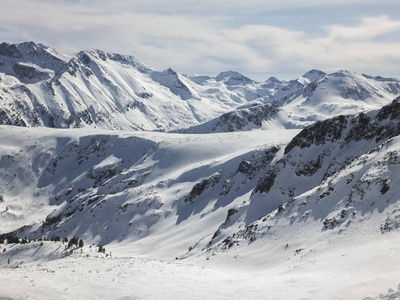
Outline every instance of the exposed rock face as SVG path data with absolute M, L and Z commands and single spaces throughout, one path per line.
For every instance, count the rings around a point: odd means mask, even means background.
M 396 136 L 400 134 L 400 98 L 397 98 L 391 103 L 380 110 L 376 113 L 372 114 L 361 113 L 355 117 L 351 116 L 340 116 L 324 121 L 319 122 L 304 129 L 291 141 L 285 149 L 285 154 L 289 153 L 294 147 L 307 148 L 313 145 L 321 145 L 330 142 L 336 142 L 343 139 L 345 143 L 349 143 L 353 141 L 368 140 L 375 139 L 376 142 Z
M 400 135 L 400 99 L 396 99 L 392 102 L 378 111 L 374 111 L 367 113 L 361 113 L 355 116 L 339 116 L 334 118 L 319 122 L 304 129 L 296 136 L 292 140 L 286 147 L 284 152 L 286 156 L 281 159 L 278 163 L 270 168 L 264 177 L 255 188 L 255 192 L 268 193 L 272 186 L 279 170 L 292 166 L 296 176 L 306 176 L 311 177 L 318 173 L 324 176 L 318 180 L 321 180 L 332 173 L 332 164 L 339 164 L 335 159 L 335 153 L 339 149 L 347 156 L 342 163 L 347 163 L 359 155 L 359 153 L 351 154 L 351 152 L 345 153 L 344 149 L 359 142 L 373 141 L 367 145 L 371 148 L 364 148 L 363 153 L 376 147 L 376 145 L 396 136 Z M 291 153 L 302 153 L 308 149 L 313 152 L 313 155 L 301 154 L 301 159 L 297 159 L 297 155 Z M 322 169 L 328 167 L 328 169 Z
M 271 167 L 270 167 L 265 175 L 262 177 L 257 185 L 254 190 L 254 193 L 268 193 L 275 183 L 275 180 L 278 175 L 278 171 L 275 168 Z
M 389 105 L 383 107 L 379 112 L 377 116 L 377 119 L 380 121 L 385 120 L 383 119 L 398 120 L 400 119 L 400 97 L 398 97 Z
M 219 171 L 209 177 L 194 185 L 191 191 L 184 201 L 186 202 L 193 203 L 195 199 L 199 196 L 207 189 L 212 188 L 220 181 L 221 177 L 221 172 L 223 171 Z
M 3 42 L 3 43 L 0 44 L 0 55 L 6 56 L 6 57 L 22 59 L 23 58 L 21 54 L 18 50 L 17 45 Z
M 245 131 L 257 128 L 258 129 L 262 127 L 264 121 L 268 121 L 276 116 L 280 109 L 277 105 L 266 103 L 268 104 L 260 104 L 248 105 L 244 107 L 241 107 L 231 112 L 223 114 L 218 118 L 204 124 L 184 130 L 179 130 L 180 132 L 191 133 L 200 133 L 223 132 Z
M 262 124 L 262 121 L 267 120 L 273 116 L 275 116 L 278 110 L 278 107 L 270 104 L 263 105 L 258 105 L 247 108 L 239 109 L 233 112 L 225 114 L 220 117 L 220 121 L 213 129 L 213 131 L 219 131 L 220 127 L 227 126 L 228 131 L 234 131 L 241 130 L 247 127 L 252 127 L 256 125 L 261 128 Z
M 344 116 L 339 116 L 334 118 L 319 122 L 314 125 L 307 127 L 303 130 L 291 141 L 285 149 L 285 154 L 286 154 L 295 147 L 303 148 L 307 148 L 313 145 L 319 145 L 323 144 L 327 142 L 334 142 L 338 140 L 342 137 L 343 131 L 347 124 L 347 118 Z
M 47 79 L 51 77 L 48 73 L 39 71 L 33 67 L 24 65 L 22 64 L 14 64 L 13 67 L 14 72 L 22 79 L 29 78 L 27 79 L 32 79 L 36 78 L 40 80 Z

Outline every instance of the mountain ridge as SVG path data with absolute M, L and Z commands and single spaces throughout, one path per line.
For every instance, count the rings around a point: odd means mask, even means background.
M 209 254 L 221 251 L 228 251 L 232 247 L 247 241 L 253 241 L 277 234 L 277 231 L 286 232 L 312 218 L 309 224 L 314 227 L 313 235 L 322 232 L 332 232 L 337 234 L 362 228 L 368 228 L 380 234 L 399 228 L 397 218 L 398 198 L 396 194 L 398 167 L 400 125 L 399 118 L 400 98 L 396 98 L 392 103 L 377 110 L 356 115 L 340 116 L 313 124 L 305 128 L 288 143 L 281 158 L 269 166 L 255 187 L 247 204 L 236 207 L 228 216 L 206 248 Z M 291 226 L 286 228 L 288 220 Z
M 373 109 L 386 104 L 399 95 L 400 83 L 398 79 L 361 75 L 348 71 L 340 71 L 328 74 L 318 70 L 310 70 L 295 80 L 283 81 L 272 77 L 264 82 L 257 82 L 235 71 L 222 72 L 214 78 L 205 76 L 182 75 L 170 68 L 163 71 L 154 70 L 132 56 L 93 50 L 81 51 L 71 58 L 50 47 L 32 42 L 18 44 L 0 43 L 0 95 L 4 101 L 0 105 L 0 123 L 8 125 L 63 128 L 88 127 L 119 130 L 173 131 L 177 132 L 204 133 L 243 130 L 281 128 L 301 128 L 334 115 L 353 113 Z
M 259 102 L 249 103 L 208 122 L 178 131 L 188 133 L 201 133 L 224 132 L 254 129 L 293 128 L 302 128 L 319 121 L 335 116 L 357 113 L 377 109 L 389 103 L 400 94 L 400 81 L 391 79 L 377 79 L 348 71 L 340 71 L 328 74 L 313 69 L 311 73 L 317 74 L 314 81 L 304 78 L 287 83 L 275 92 L 276 96 L 269 103 Z M 282 84 L 279 80 L 271 79 L 274 86 Z M 283 96 L 279 95 L 280 91 L 286 94 Z

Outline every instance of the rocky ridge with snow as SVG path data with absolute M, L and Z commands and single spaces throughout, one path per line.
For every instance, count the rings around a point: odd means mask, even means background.
M 315 229 L 314 235 L 328 231 L 342 234 L 363 228 L 383 234 L 396 229 L 400 226 L 399 219 L 397 188 L 399 184 L 397 176 L 400 171 L 399 151 L 400 121 L 400 97 L 388 105 L 378 110 L 356 115 L 340 116 L 317 123 L 306 128 L 293 138 L 285 148 L 283 157 L 270 165 L 255 187 L 248 202 L 228 213 L 226 221 L 219 228 L 211 243 L 208 251 L 225 250 L 246 240 L 254 241 L 258 238 L 272 237 L 279 231 L 290 231 L 311 221 Z
M 238 130 L 282 128 L 302 128 L 313 123 L 336 115 L 354 113 L 378 108 L 388 103 L 400 93 L 400 83 L 397 79 L 367 76 L 345 71 L 329 74 L 316 70 L 312 70 L 295 80 L 281 81 L 273 77 L 263 82 L 254 81 L 237 72 L 231 71 L 223 72 L 214 78 L 202 76 L 180 74 L 170 68 L 161 72 L 147 66 L 132 56 L 104 52 L 100 50 L 83 50 L 71 58 L 50 47 L 32 42 L 18 44 L 0 43 L 0 124 L 34 127 L 41 126 L 56 128 L 77 128 L 86 127 L 119 130 L 138 130 L 179 131 L 191 133 L 222 132 Z
M 210 91 L 171 69 L 160 72 L 145 65 L 132 56 L 122 55 L 95 50 L 81 51 L 70 59 L 50 47 L 30 42 L 29 43 L 15 44 L 1 43 L 0 48 L 0 96 L 2 100 L 0 108 L 0 120 L 1 124 L 33 127 L 40 126 L 56 128 L 75 128 L 86 127 L 110 129 L 156 130 L 160 131 L 188 127 L 208 120 L 247 102 L 236 92 L 229 92 L 224 83 L 218 83 L 214 91 Z

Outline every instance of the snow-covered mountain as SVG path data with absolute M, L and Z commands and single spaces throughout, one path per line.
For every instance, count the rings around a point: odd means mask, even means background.
M 306 128 L 293 138 L 285 148 L 283 156 L 271 164 L 255 187 L 248 202 L 234 210 L 215 236 L 213 243 L 218 244 L 217 249 L 226 244 L 233 245 L 244 240 L 254 240 L 260 237 L 277 236 L 277 231 L 285 231 L 286 236 L 292 230 L 310 223 L 314 229 L 313 234 L 329 231 L 339 234 L 366 228 L 371 232 L 385 233 L 398 228 L 398 185 L 400 142 L 400 97 L 390 104 L 378 110 L 356 115 L 340 116 L 317 123 Z
M 377 109 L 389 103 L 400 94 L 400 81 L 393 78 L 372 77 L 347 71 L 338 71 L 329 75 L 317 70 L 313 70 L 308 72 L 295 81 L 287 82 L 282 82 L 274 78 L 270 78 L 265 85 L 271 92 L 270 98 L 266 101 L 257 101 L 247 104 L 207 122 L 179 131 L 190 133 L 202 133 L 240 131 L 253 129 L 296 128 L 303 128 L 316 122 L 339 115 L 350 114 Z
M 345 71 L 328 74 L 314 69 L 293 81 L 281 81 L 273 77 L 263 82 L 254 81 L 237 72 L 231 71 L 223 72 L 214 78 L 205 76 L 189 75 L 184 76 L 170 68 L 160 72 L 147 66 L 132 56 L 123 55 L 95 50 L 82 51 L 71 58 L 50 47 L 30 42 L 18 44 L 0 43 L 0 124 L 35 127 L 40 126 L 59 128 L 91 127 L 105 129 L 175 131 L 194 133 L 220 132 L 260 128 L 264 129 L 281 128 L 302 128 L 313 123 L 336 115 L 354 113 L 378 108 L 386 104 L 399 95 L 400 83 L 397 79 L 367 76 Z
M 399 283 L 400 223 L 399 185 L 400 171 L 400 83 L 397 79 L 367 76 L 345 71 L 328 74 L 314 69 L 293 81 L 282 81 L 273 77 L 264 82 L 257 82 L 233 71 L 223 72 L 215 77 L 180 74 L 172 69 L 157 72 L 133 57 L 90 50 L 68 57 L 49 47 L 33 43 L 14 45 L 3 43 L 0 47 L 0 165 L 0 260 L 1 297 L 21 299 L 28 294 L 40 299 L 69 298 L 112 298 L 169 299 L 173 295 L 197 299 L 396 299 L 400 292 L 391 289 Z M 72 237 L 82 239 L 84 247 L 61 242 Z M 13 243 L 19 238 L 24 244 Z M 133 290 L 131 282 L 138 283 Z
M 0 96 L 2 100 L 0 108 L 0 120 L 1 124 L 24 126 L 42 126 L 59 128 L 82 127 L 90 127 L 108 129 L 164 130 L 181 128 L 202 123 L 249 101 L 234 92 L 229 92 L 225 83 L 217 83 L 213 91 L 198 84 L 170 69 L 160 72 L 145 65 L 132 56 L 122 55 L 95 50 L 82 51 L 69 59 L 52 48 L 30 42 L 29 43 L 15 44 L 1 43 L 0 48 Z M 256 96 L 247 96 L 253 100 Z

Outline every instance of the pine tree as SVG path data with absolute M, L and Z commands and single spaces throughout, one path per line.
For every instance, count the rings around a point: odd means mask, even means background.
M 79 242 L 79 246 L 81 249 L 84 245 L 84 243 L 82 239 L 80 239 Z
M 78 246 L 78 238 L 74 236 L 73 239 L 72 237 L 68 244 L 68 247 L 71 247 L 73 245 Z
M 9 244 L 16 243 L 20 243 L 19 239 L 17 239 L 19 238 L 11 235 L 10 235 L 8 236 L 7 237 L 7 243 L 11 243 Z

